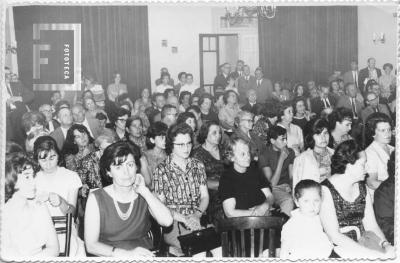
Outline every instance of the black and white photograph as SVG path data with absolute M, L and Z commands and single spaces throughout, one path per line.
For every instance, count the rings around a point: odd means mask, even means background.
M 0 176 L 0 257 L 2 261 L 102 260 L 143 261 L 195 261 L 224 262 L 279 261 L 306 261 L 396 262 L 399 253 L 397 167 L 396 163 L 397 99 L 400 1 L 253 1 L 243 2 L 115 1 L 111 0 L 85 1 L 6 0 L 0 4 L 0 88 Z

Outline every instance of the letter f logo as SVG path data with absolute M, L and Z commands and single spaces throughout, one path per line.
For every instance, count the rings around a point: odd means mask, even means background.
M 41 27 L 40 29 L 40 24 L 33 24 L 33 42 L 34 40 L 33 49 L 33 79 L 40 79 L 40 65 L 47 65 L 48 63 L 48 58 L 42 58 L 40 57 L 40 53 L 41 51 L 50 50 L 50 45 L 46 44 L 35 44 L 36 41 L 37 43 L 40 39 L 40 33 Z

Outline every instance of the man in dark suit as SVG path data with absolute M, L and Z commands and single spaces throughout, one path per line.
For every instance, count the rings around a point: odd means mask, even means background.
M 145 113 L 147 116 L 151 124 L 154 122 L 162 120 L 161 119 L 161 112 L 166 102 L 165 97 L 163 93 L 154 93 L 152 96 L 152 102 L 153 106 L 149 107 L 146 110 L 145 108 Z M 158 118 L 156 121 L 155 118 L 158 114 Z
M 40 112 L 45 116 L 46 120 L 46 127 L 45 127 L 50 133 L 52 132 L 60 126 L 59 122 L 57 120 L 53 119 L 52 113 L 52 109 L 50 104 L 42 104 L 39 108 L 39 112 Z
M 359 89 L 358 77 L 359 75 L 358 68 L 358 64 L 356 60 L 355 59 L 351 61 L 350 68 L 351 68 L 349 71 L 345 72 L 343 76 L 343 80 L 345 85 L 348 83 L 353 83 L 358 93 L 361 93 Z
M 178 83 L 174 86 L 174 90 L 177 97 L 180 93 L 180 89 L 186 84 L 186 72 L 180 72 L 178 75 Z
M 368 92 L 365 98 L 367 106 L 362 110 L 361 115 L 362 120 L 365 124 L 365 122 L 370 115 L 375 112 L 380 112 L 386 114 L 391 120 L 391 115 L 388 109 L 385 105 L 379 103 L 379 97 L 373 92 Z
M 358 100 L 357 97 L 357 91 L 354 83 L 348 83 L 345 85 L 346 95 L 345 95 L 341 97 L 340 98 L 336 106 L 339 107 L 344 107 L 352 111 L 353 115 L 353 119 L 357 119 L 361 117 L 361 112 L 364 107 L 364 103 Z
M 233 75 L 235 79 L 239 78 L 239 77 L 243 76 L 244 72 L 244 68 L 243 70 L 244 65 L 244 61 L 242 60 L 238 60 L 236 64 L 236 67 L 234 72 L 232 72 Z
M 251 87 L 256 87 L 256 79 L 254 76 L 250 75 L 250 68 L 248 65 L 244 65 L 243 68 L 243 75 L 238 78 L 237 81 L 237 86 L 239 94 L 239 100 L 242 102 L 246 102 L 247 100 L 246 95 L 248 94 L 247 93 Z
M 50 136 L 54 138 L 56 142 L 59 149 L 61 150 L 64 144 L 68 130 L 72 125 L 73 121 L 73 118 L 71 110 L 67 107 L 63 107 L 59 109 L 58 108 L 57 116 L 60 122 L 60 126 L 53 131 L 50 135 Z
M 322 111 L 323 112 L 329 114 L 334 108 L 336 104 L 336 102 L 334 96 L 330 93 L 330 89 L 328 85 L 321 85 L 320 88 L 320 96 L 312 99 L 311 102 L 311 111 L 317 114 L 317 116 L 321 116 Z
M 25 141 L 26 135 L 22 128 L 22 124 L 21 122 L 23 114 L 29 110 L 28 106 L 33 102 L 34 98 L 34 93 L 26 88 L 24 86 L 19 80 L 12 81 L 12 74 L 10 68 L 5 67 L 5 86 L 6 90 L 5 94 L 6 100 L 6 119 L 7 123 L 6 128 L 6 139 L 11 140 L 20 144 L 23 145 Z
M 272 98 L 272 94 L 273 88 L 272 83 L 268 78 L 264 78 L 264 75 L 261 67 L 257 67 L 255 71 L 255 76 L 256 80 L 253 84 L 253 86 L 248 87 L 251 89 L 255 89 L 257 94 L 257 102 L 260 103 L 265 103 L 265 101 Z
M 214 94 L 223 92 L 228 84 L 228 78 L 231 71 L 231 67 L 229 63 L 225 63 L 220 66 L 220 73 L 215 77 L 213 86 L 214 92 Z
M 247 103 L 243 106 L 240 108 L 244 111 L 247 111 L 252 113 L 255 115 L 259 114 L 258 113 L 258 109 L 262 106 L 258 103 L 257 102 L 257 94 L 255 90 L 253 89 L 249 89 L 247 92 Z
M 366 93 L 365 86 L 368 81 L 372 79 L 378 82 L 378 80 L 381 75 L 381 71 L 379 68 L 375 68 L 376 59 L 372 58 L 372 57 L 367 60 L 368 66 L 365 68 L 361 69 L 358 76 L 358 80 L 359 88 L 362 93 Z
M 100 125 L 97 119 L 87 118 L 86 118 L 85 114 L 85 110 L 81 104 L 75 104 L 72 108 L 72 112 L 74 123 L 83 125 L 87 128 L 92 138 L 96 139 L 100 134 L 101 130 Z

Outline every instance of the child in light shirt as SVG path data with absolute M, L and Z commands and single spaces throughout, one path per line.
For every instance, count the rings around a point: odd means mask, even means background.
M 333 250 L 333 245 L 323 230 L 319 215 L 322 198 L 320 184 L 312 180 L 307 179 L 299 182 L 295 187 L 294 192 L 295 202 L 298 208 L 292 211 L 292 215 L 288 222 L 283 226 L 281 234 L 281 246 L 280 257 L 288 259 L 319 259 L 333 257 L 339 257 Z

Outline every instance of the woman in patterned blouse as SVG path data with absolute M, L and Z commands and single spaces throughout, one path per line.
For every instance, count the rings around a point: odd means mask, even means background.
M 126 123 L 126 129 L 129 135 L 128 136 L 128 140 L 133 143 L 139 146 L 141 154 L 147 150 L 146 141 L 146 136 L 143 135 L 144 131 L 143 123 L 142 119 L 138 116 L 133 116 L 129 117 Z
M 225 150 L 221 143 L 222 131 L 218 123 L 214 121 L 207 121 L 200 129 L 198 139 L 200 145 L 193 150 L 193 158 L 200 160 L 204 164 L 207 178 L 207 182 L 210 198 L 210 203 L 207 212 L 209 221 L 215 224 L 216 220 L 223 217 L 222 209 L 222 205 L 217 195 L 218 191 L 219 181 L 221 176 L 229 162 L 225 156 Z
M 394 256 L 394 248 L 386 239 L 378 225 L 375 218 L 371 197 L 364 182 L 366 174 L 365 172 L 366 156 L 365 152 L 359 150 L 358 146 L 354 140 L 347 140 L 338 145 L 332 159 L 332 176 L 322 182 L 322 193 L 323 199 L 320 211 L 320 217 L 325 231 L 332 242 L 336 245 L 341 256 L 347 258 L 381 258 Z
M 77 168 L 79 164 L 83 157 L 94 151 L 94 144 L 93 146 L 94 139 L 91 137 L 89 132 L 85 126 L 80 124 L 74 124 L 69 129 L 67 133 L 66 139 L 62 150 L 62 154 L 64 155 L 66 165 L 65 167 L 70 170 L 77 172 Z
M 187 234 L 193 231 L 201 229 L 200 220 L 201 216 L 207 209 L 209 201 L 205 169 L 204 164 L 198 160 L 190 157 L 193 143 L 193 131 L 191 127 L 185 123 L 172 125 L 168 130 L 166 140 L 166 150 L 168 155 L 166 159 L 158 165 L 153 174 L 153 180 L 154 190 L 162 202 L 169 208 L 172 213 L 174 221 L 171 232 L 164 234 L 164 241 L 174 249 L 176 254 L 181 254 L 180 245 L 177 236 Z

